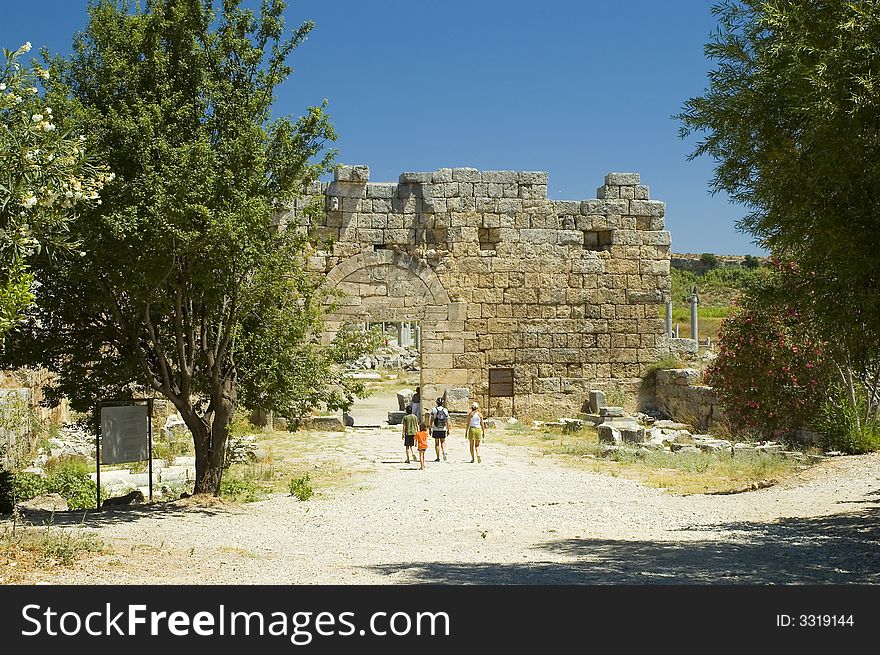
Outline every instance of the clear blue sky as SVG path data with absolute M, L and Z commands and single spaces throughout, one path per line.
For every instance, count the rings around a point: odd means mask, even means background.
M 472 166 L 482 169 L 541 170 L 549 172 L 549 197 L 556 199 L 591 199 L 607 171 L 637 171 L 651 190 L 651 197 L 667 202 L 667 228 L 672 232 L 674 252 L 762 253 L 733 225 L 745 210 L 707 192 L 714 162 L 704 158 L 690 163 L 685 159 L 693 144 L 678 139 L 678 123 L 671 118 L 687 98 L 701 94 L 707 83 L 703 46 L 715 25 L 708 0 L 338 0 L 293 0 L 287 12 L 289 26 L 310 18 L 318 24 L 309 39 L 291 58 L 296 72 L 280 91 L 276 112 L 296 115 L 325 98 L 338 134 L 339 162 L 369 164 L 373 181 L 393 181 L 404 171 L 434 170 L 445 166 Z M 86 0 L 0 1 L 0 46 L 14 48 L 27 40 L 58 53 L 69 53 L 73 33 L 87 25 Z

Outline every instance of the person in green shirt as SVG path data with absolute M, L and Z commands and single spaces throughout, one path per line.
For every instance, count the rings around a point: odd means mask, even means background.
M 415 435 L 420 427 L 418 418 L 412 412 L 412 405 L 406 405 L 406 414 L 403 419 L 402 424 L 402 434 L 404 442 L 406 457 L 405 463 L 410 463 L 411 459 L 415 460 L 416 458 L 412 450 L 414 445 Z

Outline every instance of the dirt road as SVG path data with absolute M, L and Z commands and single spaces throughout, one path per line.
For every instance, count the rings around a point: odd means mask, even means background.
M 466 442 L 459 433 L 450 438 L 448 462 L 429 462 L 426 472 L 404 463 L 398 433 L 385 429 L 361 429 L 351 433 L 343 457 L 351 457 L 372 470 L 355 485 L 319 494 L 305 503 L 284 494 L 246 505 L 177 503 L 54 518 L 56 523 L 93 530 L 115 551 L 38 578 L 48 582 L 125 584 L 382 583 L 572 584 L 581 583 L 880 583 L 880 454 L 829 459 L 785 485 L 729 496 L 678 496 L 631 481 L 572 469 L 528 449 L 486 443 L 482 464 L 470 464 Z

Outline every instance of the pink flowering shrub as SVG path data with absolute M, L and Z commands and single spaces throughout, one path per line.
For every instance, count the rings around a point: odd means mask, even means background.
M 824 398 L 830 383 L 830 364 L 826 356 L 825 344 L 811 332 L 807 323 L 795 308 L 763 300 L 761 292 L 746 293 L 741 306 L 723 322 L 719 335 L 719 353 L 706 372 L 705 381 L 716 389 L 728 416 L 738 429 L 767 438 L 784 436 L 807 424 Z

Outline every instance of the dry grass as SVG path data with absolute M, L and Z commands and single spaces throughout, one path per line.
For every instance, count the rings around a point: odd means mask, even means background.
M 225 475 L 225 479 L 235 478 L 252 483 L 258 493 L 263 494 L 284 492 L 289 493 L 289 480 L 307 475 L 317 495 L 329 490 L 342 488 L 355 483 L 368 469 L 351 456 L 351 449 L 346 447 L 346 442 L 352 436 L 341 432 L 313 432 L 307 431 L 287 432 L 275 431 L 258 435 L 258 444 L 267 454 L 260 461 L 250 464 L 234 464 Z
M 36 575 L 54 571 L 61 567 L 68 567 L 84 557 L 108 553 L 109 549 L 92 533 L 79 528 L 61 528 L 49 526 L 39 528 L 28 525 L 18 525 L 14 526 L 10 523 L 4 526 L 0 534 L 0 584 L 28 583 Z
M 664 451 L 643 452 L 638 447 L 624 447 L 617 451 L 602 456 L 606 445 L 599 442 L 596 430 L 591 426 L 573 433 L 565 433 L 559 428 L 523 428 L 494 431 L 490 437 L 508 445 L 522 446 L 538 449 L 544 455 L 553 457 L 568 465 L 594 472 L 631 479 L 678 494 L 733 493 L 780 482 L 798 473 L 806 466 L 774 455 L 751 453 L 733 456 L 728 452 L 672 453 Z

